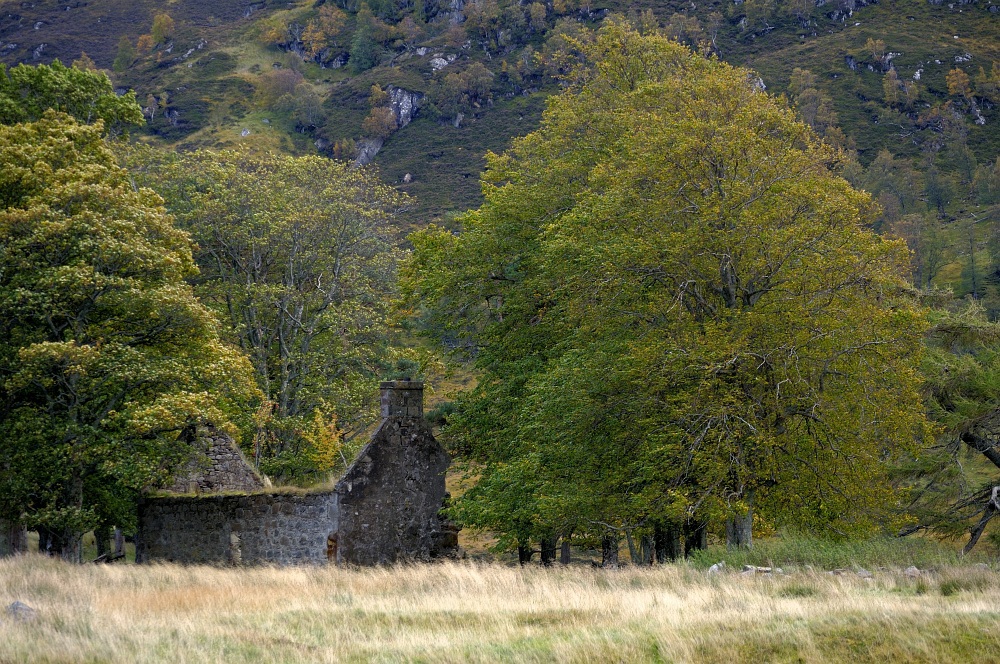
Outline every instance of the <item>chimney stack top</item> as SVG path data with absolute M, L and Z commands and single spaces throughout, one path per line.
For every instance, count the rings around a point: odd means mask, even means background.
M 380 384 L 381 398 L 381 414 L 383 419 L 391 417 L 423 417 L 423 382 L 406 378 L 402 380 L 385 381 Z

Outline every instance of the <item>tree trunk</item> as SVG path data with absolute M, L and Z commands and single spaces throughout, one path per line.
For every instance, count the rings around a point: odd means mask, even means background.
M 100 526 L 94 530 L 97 553 L 97 558 L 101 560 L 107 560 L 111 551 L 110 545 L 111 531 L 108 526 Z
M 556 539 L 555 535 L 550 537 L 544 538 L 540 541 L 540 550 L 541 562 L 543 566 L 551 566 L 555 559 L 556 551 Z
M 27 548 L 27 532 L 24 526 L 16 523 L 4 520 L 0 520 L 0 557 L 6 557 L 26 552 Z
M 685 532 L 684 553 L 685 557 L 689 557 L 691 553 L 696 550 L 703 550 L 707 548 L 707 523 L 702 521 L 690 520 L 685 525 Z
M 654 546 L 656 554 L 656 561 L 662 564 L 668 562 L 673 562 L 680 558 L 682 553 L 681 544 L 681 528 L 669 521 L 655 524 L 654 529 Z
M 52 555 L 52 535 L 47 528 L 38 528 L 38 552 L 44 556 L 48 556 Z
M 1000 511 L 1000 485 L 992 488 L 991 496 L 984 509 L 982 519 L 970 530 L 970 539 L 963 550 L 963 555 L 970 553 L 979 540 L 987 525 Z
M 519 544 L 517 548 L 518 554 L 518 561 L 521 566 L 529 563 L 534 553 L 534 551 L 530 545 Z
M 635 565 L 641 564 L 641 556 L 633 539 L 631 530 L 626 530 L 626 539 L 631 563 Z
M 726 520 L 726 526 L 727 548 L 731 550 L 734 549 L 752 549 L 752 541 L 753 503 L 755 490 L 752 489 L 746 492 L 745 500 L 747 507 L 745 513 L 732 515 Z
M 640 549 L 641 561 L 643 565 L 652 565 L 655 557 L 655 548 L 652 535 L 647 534 L 642 536 L 640 543 Z
M 124 558 L 125 554 L 125 538 L 121 528 L 115 528 L 113 537 L 114 539 L 114 558 Z
M 566 565 L 570 564 L 571 560 L 571 551 L 570 542 L 567 537 L 563 537 L 561 543 L 560 558 L 560 562 L 562 565 Z
M 43 527 L 38 529 L 39 535 L 38 549 L 40 553 L 51 556 L 57 556 L 68 562 L 80 563 L 82 559 L 82 534 L 65 530 L 54 530 Z
M 609 534 L 602 537 L 602 559 L 601 568 L 619 568 L 619 559 L 618 555 L 619 547 L 619 539 L 617 534 Z

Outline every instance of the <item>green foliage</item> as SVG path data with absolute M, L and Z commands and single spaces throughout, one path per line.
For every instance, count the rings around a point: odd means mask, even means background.
M 411 236 L 416 252 L 407 272 L 409 292 L 425 300 L 431 332 L 475 348 L 482 379 L 449 429 L 456 451 L 481 464 L 481 479 L 456 508 L 468 524 L 499 530 L 503 547 L 547 531 L 641 530 L 654 520 L 721 519 L 747 512 L 755 501 L 765 519 L 833 532 L 862 533 L 885 524 L 896 494 L 886 479 L 886 462 L 927 434 L 914 368 L 921 349 L 922 314 L 904 294 L 896 274 L 907 258 L 901 243 L 883 241 L 864 227 L 874 218 L 871 200 L 829 171 L 834 155 L 780 103 L 754 89 L 752 73 L 699 57 L 659 35 L 641 35 L 621 23 L 606 22 L 593 41 L 576 41 L 584 62 L 567 73 L 574 86 L 551 100 L 540 127 L 502 156 L 490 155 L 484 185 L 485 205 L 465 217 L 461 236 L 434 229 Z
M 120 133 L 131 125 L 142 125 L 144 120 L 133 91 L 121 96 L 116 94 L 107 75 L 101 72 L 72 67 L 68 69 L 57 60 L 50 65 L 19 65 L 9 70 L 0 65 L 0 124 L 38 121 L 46 110 L 51 109 L 71 115 L 82 123 L 95 123 L 102 119 L 106 132 Z
M 255 455 L 266 473 L 281 479 L 298 481 L 328 471 L 328 464 L 314 464 L 315 418 L 336 422 L 346 444 L 360 435 L 374 417 L 374 398 L 380 373 L 392 357 L 388 340 L 389 308 L 399 254 L 390 239 L 390 223 L 405 201 L 372 174 L 322 157 L 290 157 L 244 149 L 221 152 L 200 151 L 178 156 L 139 151 L 131 156 L 140 180 L 157 183 L 167 200 L 167 207 L 199 245 L 195 257 L 202 270 L 196 292 L 223 319 L 225 336 L 247 353 L 254 366 L 259 387 L 274 404 L 271 419 L 261 422 Z
M 135 61 L 136 57 L 136 50 L 127 36 L 123 35 L 119 40 L 117 54 L 111 68 L 116 72 L 122 73 L 129 69 Z
M 175 26 L 174 20 L 167 13 L 158 13 L 154 18 L 152 25 L 150 34 L 154 44 L 164 43 L 174 32 Z
M 268 108 L 274 107 L 285 95 L 295 98 L 297 90 L 304 93 L 308 88 L 299 88 L 303 83 L 303 75 L 294 69 L 282 68 L 265 72 L 258 77 L 255 88 L 255 100 L 261 107 Z
M 901 469 L 914 486 L 910 511 L 918 520 L 918 527 L 930 529 L 944 536 L 957 536 L 972 533 L 965 550 L 973 548 L 996 514 L 991 502 L 1000 462 L 1000 455 L 992 445 L 1000 427 L 997 416 L 1000 411 L 1000 327 L 988 319 L 982 306 L 973 300 L 965 302 L 944 299 L 933 311 L 933 324 L 928 340 L 928 349 L 922 368 L 926 383 L 928 413 L 942 426 L 936 446 Z
M 275 109 L 283 112 L 287 112 L 298 127 L 305 129 L 312 128 L 322 124 L 325 118 L 322 105 L 322 100 L 308 84 L 303 83 L 296 86 L 292 92 L 281 95 L 274 104 Z
M 370 69 L 378 64 L 381 52 L 381 47 L 375 37 L 375 18 L 367 4 L 363 2 L 356 18 L 356 27 L 350 50 L 350 63 L 356 72 L 360 72 Z
M 879 537 L 849 540 L 831 540 L 788 531 L 777 537 L 758 540 L 752 550 L 737 550 L 719 546 L 713 546 L 693 553 L 689 561 L 698 568 L 706 568 L 723 560 L 730 569 L 738 570 L 744 565 L 780 567 L 787 569 L 809 566 L 822 570 L 863 568 L 872 571 L 880 567 L 900 569 L 913 565 L 921 569 L 936 568 L 960 563 L 961 559 L 954 547 L 926 538 Z
M 100 523 L 128 524 L 136 491 L 169 477 L 170 470 L 191 452 L 177 437 L 182 430 L 206 418 L 224 427 L 235 410 L 258 396 L 246 358 L 219 340 L 215 316 L 195 298 L 185 279 L 196 275 L 189 236 L 173 226 L 158 196 L 150 190 L 134 188 L 127 172 L 117 167 L 98 126 L 81 125 L 65 114 L 47 111 L 38 121 L 0 128 L 0 386 L 0 516 L 50 534 L 55 550 L 77 557 L 79 535 Z
M 460 72 L 448 72 L 432 86 L 427 95 L 432 112 L 445 118 L 452 118 L 461 112 L 468 113 L 489 103 L 492 99 L 491 89 L 494 76 L 486 67 L 479 63 L 474 63 Z

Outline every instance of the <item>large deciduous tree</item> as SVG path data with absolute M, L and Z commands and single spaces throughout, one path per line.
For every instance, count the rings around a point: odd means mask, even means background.
M 730 543 L 748 547 L 754 518 L 839 533 L 859 533 L 885 524 L 897 495 L 886 475 L 886 463 L 927 434 L 915 368 L 920 355 L 923 314 L 904 293 L 905 246 L 870 232 L 876 213 L 870 198 L 830 171 L 838 156 L 782 103 L 759 90 L 753 72 L 700 57 L 659 35 L 640 35 L 621 23 L 607 21 L 594 38 L 575 40 L 578 62 L 567 75 L 569 89 L 550 100 L 539 130 L 516 142 L 505 155 L 488 155 L 483 207 L 465 216 L 460 236 L 434 229 L 414 235 L 415 255 L 407 270 L 407 288 L 427 309 L 427 329 L 473 352 L 483 376 L 449 431 L 457 452 L 474 461 L 480 480 L 456 508 L 468 524 L 499 530 L 502 546 L 569 530 L 609 539 L 687 524 L 695 542 L 705 520 L 726 524 Z
M 134 187 L 103 141 L 103 124 L 81 125 L 69 116 L 49 110 L 38 121 L 0 127 L 0 442 L 0 519 L 36 528 L 50 551 L 79 560 L 80 534 L 103 523 L 126 525 L 130 520 L 130 495 L 164 478 L 191 453 L 178 434 L 203 418 L 225 427 L 229 416 L 257 396 L 251 367 L 240 353 L 220 342 L 215 316 L 197 300 L 185 280 L 196 273 L 189 236 L 175 227 L 155 192 Z
M 923 364 L 929 415 L 941 426 L 937 443 L 924 454 L 901 467 L 914 486 L 909 512 L 917 519 L 902 532 L 909 534 L 925 529 L 950 538 L 969 534 L 964 550 L 967 554 L 974 548 L 1000 511 L 1000 362 L 1000 325 L 989 320 L 983 307 L 976 300 L 958 301 L 940 292 L 929 292 L 929 297 L 936 301 Z
M 131 125 L 142 125 L 144 120 L 133 91 L 119 96 L 105 73 L 63 66 L 57 59 L 50 65 L 29 66 L 22 64 L 8 70 L 0 63 L 0 124 L 11 124 L 38 120 L 46 110 L 51 109 L 66 113 L 83 123 L 95 123 L 102 119 L 105 132 L 116 134 L 126 130 Z
M 322 157 L 293 157 L 243 150 L 215 153 L 205 151 L 159 160 L 153 155 L 137 156 L 150 183 L 156 183 L 182 227 L 190 231 L 199 246 L 194 258 L 202 269 L 195 286 L 199 295 L 225 321 L 225 334 L 251 357 L 260 387 L 273 403 L 273 416 L 261 429 L 254 455 L 267 473 L 285 479 L 298 479 L 332 469 L 316 466 L 310 441 L 334 423 L 348 444 L 373 420 L 377 380 L 393 358 L 387 333 L 397 257 L 391 222 L 405 200 L 371 174 Z

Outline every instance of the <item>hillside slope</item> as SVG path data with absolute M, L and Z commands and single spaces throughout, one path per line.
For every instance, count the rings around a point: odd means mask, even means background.
M 0 60 L 6 64 L 77 60 L 84 51 L 95 66 L 110 70 L 117 86 L 134 88 L 147 113 L 147 139 L 173 148 L 220 147 L 245 141 L 293 153 L 321 152 L 338 158 L 374 160 L 386 179 L 414 197 L 409 223 L 443 222 L 480 202 L 478 178 L 485 150 L 499 151 L 536 126 L 547 95 L 559 90 L 560 56 L 573 55 L 562 35 L 573 35 L 617 11 L 640 25 L 663 28 L 679 40 L 723 59 L 756 68 L 769 93 L 786 94 L 819 133 L 858 158 L 845 166 L 845 176 L 876 194 L 884 208 L 883 230 L 906 238 L 916 252 L 915 282 L 950 286 L 977 294 L 994 270 L 992 218 L 999 198 L 1000 111 L 1000 7 L 991 0 L 882 0 L 736 0 L 638 2 L 566 0 L 515 4 L 512 0 L 407 0 L 271 1 L 36 0 L 0 3 Z M 923 265 L 928 241 L 944 248 L 932 265 Z M 416 108 L 400 115 L 399 98 Z

